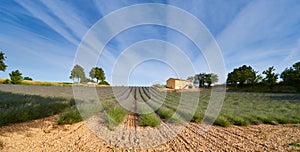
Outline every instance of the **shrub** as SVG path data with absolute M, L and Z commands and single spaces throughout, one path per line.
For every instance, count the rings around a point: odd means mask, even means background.
M 115 107 L 113 108 L 108 110 L 104 115 L 104 121 L 107 125 L 109 129 L 113 130 L 115 126 L 116 126 L 121 123 L 126 115 L 126 111 L 120 107 Z
M 100 80 L 99 85 L 111 85 L 106 81 L 101 81 Z
M 276 125 L 277 123 L 276 122 L 272 120 L 272 118 L 265 116 L 258 116 L 258 118 L 261 122 L 265 124 L 269 124 Z
M 64 103 L 48 103 L 46 104 L 36 104 L 38 105 L 20 107 L 10 108 L 7 110 L 0 113 L 0 126 L 2 126 L 11 123 L 23 122 L 36 119 L 47 117 L 52 115 L 60 113 L 63 109 L 65 109 L 68 105 Z
M 194 122 L 201 122 L 203 118 L 201 114 L 201 113 L 196 112 L 193 117 L 191 121 Z
M 183 120 L 179 115 L 175 114 L 169 119 L 168 120 L 167 122 L 179 124 L 183 124 Z
M 160 120 L 159 119 L 154 113 L 149 113 L 151 114 L 145 114 L 140 116 L 138 122 L 139 120 L 139 125 L 142 126 L 148 126 L 155 127 L 159 125 L 160 124 Z
M 300 147 L 300 143 L 293 142 L 288 144 L 289 146 Z M 298 142 L 300 142 L 299 140 Z
M 170 119 L 174 113 L 173 111 L 166 108 L 160 108 L 158 111 L 158 115 L 159 115 L 161 119 Z
M 219 117 L 215 120 L 214 125 L 216 125 L 224 127 L 228 127 L 232 124 L 224 117 L 221 116 Z
M 292 124 L 293 123 L 299 124 L 300 122 L 300 117 L 298 116 L 299 117 L 294 117 L 290 120 Z
M 9 79 L 5 79 L 3 82 L 3 84 L 10 84 L 11 83 Z
M 73 98 L 72 98 L 69 103 L 70 107 L 74 106 L 75 104 L 76 106 L 76 100 Z
M 234 125 L 245 126 L 247 126 L 251 124 L 246 120 L 242 119 L 244 118 L 237 117 L 233 117 L 233 119 L 232 120 Z
M 78 110 L 76 109 L 78 108 L 73 107 L 68 109 L 63 113 L 61 114 L 57 122 L 59 125 L 66 124 L 71 124 L 82 121 L 82 118 Z
M 189 121 L 193 118 L 194 115 L 189 111 L 183 110 L 177 110 L 177 112 L 184 120 Z
M 11 81 L 12 84 L 20 84 L 23 78 L 22 75 L 22 73 L 18 70 L 14 71 L 13 71 L 10 73 L 9 74 Z
M 282 117 L 278 117 L 277 119 L 276 117 L 276 121 L 280 124 L 286 124 L 291 122 L 291 120 L 287 118 Z
M 33 79 L 29 77 L 24 77 L 24 80 L 27 80 L 32 81 Z
M 109 107 L 113 106 L 113 103 L 109 101 L 106 101 L 101 104 L 103 108 L 103 109 L 107 110 Z
M 243 116 L 244 119 L 250 123 L 256 125 L 263 123 L 262 122 L 258 120 L 255 116 Z
M 245 120 L 242 118 L 238 116 L 228 115 L 226 115 L 227 118 L 232 124 L 240 126 L 246 126 L 250 125 L 249 121 Z

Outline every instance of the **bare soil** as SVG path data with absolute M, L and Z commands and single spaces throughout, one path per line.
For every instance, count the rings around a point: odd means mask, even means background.
M 227 128 L 213 126 L 207 133 L 203 134 L 199 133 L 199 124 L 191 123 L 178 135 L 174 139 L 156 147 L 142 150 L 128 149 L 110 145 L 106 142 L 95 135 L 87 126 L 85 122 L 82 122 L 71 125 L 66 125 L 58 126 L 56 122 L 58 115 L 50 117 L 23 123 L 14 124 L 0 128 L 0 151 L 18 152 L 23 151 L 102 151 L 183 151 L 300 151 L 300 124 L 276 125 L 256 125 L 245 127 L 234 126 Z M 134 116 L 128 115 L 123 124 L 129 127 L 135 127 Z

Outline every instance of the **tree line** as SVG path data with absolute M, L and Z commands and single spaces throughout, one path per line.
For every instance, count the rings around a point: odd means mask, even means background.
M 268 87 L 271 91 L 277 83 L 279 77 L 283 80 L 278 84 L 295 87 L 298 92 L 300 92 L 300 62 L 298 62 L 287 68 L 280 74 L 275 73 L 275 69 L 273 65 L 267 69 L 260 74 L 256 71 L 250 66 L 244 65 L 240 67 L 234 69 L 232 72 L 228 73 L 226 84 L 237 89 L 245 86 L 254 88 L 254 86 L 263 86 Z M 99 67 L 94 67 L 90 70 L 89 75 L 90 79 L 86 77 L 84 70 L 80 65 L 75 65 L 71 72 L 70 79 L 74 80 L 76 79 L 78 83 L 95 82 L 94 79 L 96 79 L 96 82 L 100 84 L 109 85 L 109 84 L 106 80 L 105 73 L 103 69 Z M 186 79 L 192 82 L 199 87 L 212 87 L 210 86 L 218 81 L 218 76 L 213 73 L 200 73 L 190 77 Z M 9 83 L 16 84 L 21 83 L 22 80 L 33 80 L 29 77 L 23 77 L 21 72 L 19 70 L 15 70 L 10 73 L 9 72 L 10 80 L 6 79 L 3 83 Z M 0 55 L 0 71 L 4 71 L 8 68 L 4 61 L 6 58 L 5 54 L 1 50 Z
M 110 84 L 106 81 L 104 80 L 106 79 L 104 71 L 102 68 L 96 67 L 92 68 L 89 74 L 89 75 L 91 79 L 86 78 L 84 71 L 84 70 L 81 66 L 77 65 L 75 65 L 71 72 L 70 80 L 71 79 L 77 79 L 77 83 L 96 82 L 92 80 L 95 79 L 96 79 L 97 84 L 100 79 L 99 85 L 100 84 L 104 85 L 108 85 Z M 33 79 L 29 77 L 23 77 L 21 71 L 17 70 L 13 70 L 9 75 L 10 79 L 7 79 L 2 83 L 7 84 L 19 84 L 24 80 L 28 80 L 32 81 Z M 0 55 L 0 71 L 4 71 L 7 69 L 7 65 L 5 63 L 6 58 L 7 58 L 3 52 L 1 50 Z
M 84 68 L 79 65 L 75 65 L 72 70 L 69 78 L 77 81 L 77 83 L 94 82 L 95 82 L 93 79 L 96 79 L 97 84 L 98 82 L 101 85 L 109 85 L 109 83 L 104 79 L 106 79 L 104 70 L 102 68 L 98 67 L 94 67 L 90 70 L 89 75 L 91 79 L 87 78 L 84 71 Z M 100 83 L 99 81 L 100 79 Z
M 287 86 L 291 86 L 295 87 L 298 92 L 300 92 L 300 62 L 298 62 L 294 64 L 293 63 L 292 67 L 287 68 L 280 74 L 275 73 L 275 69 L 273 65 L 267 69 L 260 74 L 259 75 L 257 70 L 256 72 L 251 66 L 244 65 L 240 67 L 234 69 L 232 72 L 228 73 L 226 83 L 229 87 L 234 87 L 232 88 L 238 89 L 242 87 L 251 87 L 252 89 L 256 86 L 262 86 L 266 87 L 272 91 L 275 85 L 279 84 Z M 193 76 L 188 77 L 187 80 L 194 83 L 194 85 L 198 86 L 200 88 L 207 87 L 211 87 L 211 85 L 217 82 L 218 82 L 218 77 L 216 74 L 212 73 L 200 73 Z M 277 80 L 278 82 L 279 76 L 282 80 L 282 81 L 278 83 Z
M 250 86 L 252 87 L 260 85 L 260 86 L 264 86 L 272 90 L 276 84 L 278 84 L 295 87 L 298 92 L 300 91 L 300 62 L 297 62 L 290 67 L 285 69 L 281 74 L 275 73 L 275 69 L 274 66 L 269 67 L 269 68 L 262 72 L 262 74 L 258 74 L 258 71 L 256 71 L 250 66 L 244 65 L 238 68 L 235 68 L 232 72 L 228 73 L 227 82 L 226 80 L 227 85 L 235 87 L 236 89 L 240 87 L 246 86 Z M 282 80 L 282 81 L 278 83 L 277 80 L 278 82 L 279 76 Z

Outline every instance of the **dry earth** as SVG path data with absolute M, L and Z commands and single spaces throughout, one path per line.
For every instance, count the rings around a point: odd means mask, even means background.
M 58 115 L 46 118 L 23 123 L 15 124 L 8 126 L 0 127 L 0 151 L 15 151 L 19 152 L 32 151 L 300 151 L 300 124 L 294 125 L 257 125 L 245 127 L 231 126 L 233 127 L 226 128 L 214 126 L 205 134 L 198 133 L 199 125 L 191 122 L 181 133 L 172 140 L 164 144 L 150 149 L 140 150 L 122 148 L 110 145 L 91 132 L 84 121 L 76 124 L 59 126 L 55 123 L 58 117 Z

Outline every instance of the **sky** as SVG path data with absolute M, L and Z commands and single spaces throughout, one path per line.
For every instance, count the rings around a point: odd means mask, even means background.
M 278 74 L 300 60 L 300 0 L 278 0 L 274 1 L 258 0 L 241 1 L 231 0 L 224 1 L 216 0 L 192 0 L 188 1 L 176 0 L 155 0 L 151 1 L 125 0 L 91 0 L 87 1 L 77 0 L 41 0 L 37 1 L 9 0 L 0 0 L 0 51 L 4 52 L 7 58 L 5 62 L 9 68 L 4 72 L 0 71 L 0 78 L 8 78 L 11 71 L 19 69 L 24 76 L 28 76 L 36 80 L 62 82 L 71 82 L 69 76 L 74 64 L 79 63 L 85 65 L 84 61 L 94 66 L 102 67 L 106 74 L 107 81 L 115 85 L 150 85 L 157 82 L 164 83 L 170 77 L 186 78 L 196 73 L 209 72 L 213 69 L 208 63 L 214 58 L 207 58 L 204 49 L 198 46 L 185 34 L 168 26 L 171 21 L 191 28 L 187 30 L 199 37 L 205 37 L 201 30 L 193 28 L 191 21 L 168 9 L 160 11 L 154 7 L 149 10 L 142 10 L 134 14 L 126 13 L 115 17 L 110 14 L 116 14 L 123 9 L 140 4 L 165 4 L 184 11 L 200 21 L 218 44 L 223 60 L 226 74 L 236 68 L 244 65 L 251 65 L 259 74 L 270 66 L 274 66 Z M 165 25 L 151 24 L 143 24 L 123 29 L 105 41 L 104 38 L 108 36 L 122 24 L 135 22 L 139 16 L 143 16 L 146 23 L 148 17 L 158 16 Z M 221 75 L 219 83 L 225 82 L 226 77 Z M 86 66 L 85 71 L 87 77 L 91 66 Z M 85 60 L 81 61 L 81 57 L 85 55 Z M 122 82 L 116 80 L 124 78 Z M 179 16 L 173 19 L 172 15 Z

